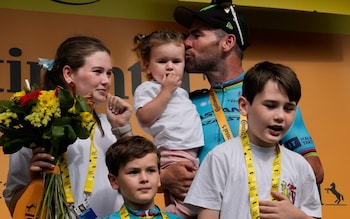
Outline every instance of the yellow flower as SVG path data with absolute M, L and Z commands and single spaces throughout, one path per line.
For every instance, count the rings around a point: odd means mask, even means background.
M 75 108 L 76 102 L 76 98 L 74 98 L 74 103 L 72 107 L 67 111 L 70 113 L 75 114 L 76 112 L 76 106 Z
M 6 127 L 9 127 L 10 123 L 11 123 L 12 119 L 16 119 L 18 118 L 17 114 L 12 112 L 8 109 L 7 110 L 7 111 L 0 114 L 0 123 L 6 125 Z
M 82 112 L 81 111 L 80 116 L 82 119 L 82 127 L 89 129 L 91 129 L 92 125 L 94 124 L 94 120 L 93 115 L 89 112 Z
M 41 91 L 41 94 L 38 98 L 38 104 L 32 108 L 32 113 L 26 116 L 25 119 L 29 121 L 35 127 L 47 126 L 47 124 L 51 121 L 53 117 L 58 118 L 60 117 L 61 113 L 61 111 L 59 105 L 59 100 L 56 95 L 54 90 L 50 90 L 48 91 Z
M 53 115 L 53 116 L 57 118 L 60 117 L 61 114 L 59 102 L 59 99 L 57 98 L 55 90 L 51 90 L 47 91 L 42 91 L 42 93 L 38 98 L 39 102 L 39 106 L 43 108 L 42 109 L 46 111 L 45 113 L 50 117 Z
M 24 96 L 26 95 L 26 94 L 25 90 L 21 90 L 21 91 L 14 93 L 10 98 L 11 101 L 18 99 L 19 99 Z

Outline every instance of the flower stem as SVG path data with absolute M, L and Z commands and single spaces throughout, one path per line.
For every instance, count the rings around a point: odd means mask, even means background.
M 71 218 L 70 210 L 67 204 L 63 186 L 62 178 L 61 174 L 54 171 L 55 172 L 44 172 L 44 191 L 42 200 L 40 204 L 38 214 L 40 211 L 40 215 L 39 219 L 62 219 Z M 56 160 L 56 166 L 59 165 L 59 159 Z
M 51 211 L 51 204 L 49 200 L 52 198 L 48 198 L 53 194 L 50 194 L 52 190 L 51 188 L 55 178 L 55 174 L 53 173 L 44 173 L 44 196 L 40 207 L 41 211 L 40 215 L 40 219 L 47 218 L 49 217 L 43 217 L 46 209 L 46 216 L 48 216 Z M 58 165 L 59 164 L 59 160 L 57 160 L 56 165 Z M 48 183 L 47 181 L 48 179 Z

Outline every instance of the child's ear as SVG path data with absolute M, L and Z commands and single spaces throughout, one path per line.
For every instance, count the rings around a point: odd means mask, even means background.
M 240 98 L 239 96 L 238 102 L 240 113 L 241 115 L 246 116 L 247 116 L 247 110 L 248 110 L 247 108 L 248 102 L 246 98 L 242 96 Z
M 117 177 L 112 174 L 109 173 L 108 176 L 108 178 L 112 188 L 115 190 L 118 190 L 119 188 L 119 184 L 117 178 Z
M 144 62 L 143 65 L 143 69 L 147 74 L 150 73 L 150 68 L 149 70 L 150 64 L 147 60 L 147 62 Z
M 162 187 L 161 186 L 161 182 L 160 175 L 159 173 L 159 177 L 158 188 Z
M 144 65 L 144 72 L 146 73 L 147 77 L 152 78 L 152 73 L 150 69 L 149 68 L 149 64 L 150 66 L 149 62 L 145 62 Z M 151 75 L 151 77 L 148 76 Z

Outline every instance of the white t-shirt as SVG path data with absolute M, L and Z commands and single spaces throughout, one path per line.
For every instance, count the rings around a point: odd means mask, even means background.
M 234 138 L 216 147 L 206 156 L 199 169 L 184 202 L 199 207 L 216 210 L 220 210 L 220 218 L 225 219 L 251 219 L 248 186 L 247 172 L 240 138 Z M 315 217 L 321 217 L 321 205 L 316 182 L 312 168 L 302 156 L 281 146 L 281 165 L 280 184 L 279 189 L 288 192 L 290 196 L 290 201 L 298 208 L 308 215 Z M 258 192 L 260 200 L 269 200 L 270 198 L 272 167 L 272 163 L 276 155 L 275 148 L 266 148 L 252 145 L 253 160 L 257 179 Z
M 110 132 L 111 128 L 110 124 L 107 120 L 106 115 L 102 114 L 100 117 L 101 122 L 105 135 L 102 137 L 100 130 L 96 127 L 94 135 L 94 140 L 98 153 L 98 157 L 96 166 L 95 179 L 93 190 L 90 197 L 90 206 L 99 218 L 106 216 L 114 212 L 119 210 L 123 202 L 122 196 L 116 190 L 112 189 L 107 176 L 108 174 L 108 170 L 105 161 L 105 153 L 110 145 L 114 143 L 116 140 L 115 136 Z M 84 199 L 84 189 L 88 166 L 91 141 L 89 139 L 79 139 L 73 144 L 68 147 L 68 165 L 74 201 L 76 206 L 82 203 Z M 6 188 L 4 191 L 4 196 L 7 203 L 10 201 L 14 193 L 15 192 L 29 184 L 30 180 L 29 171 L 29 166 L 32 155 L 32 151 L 27 148 L 23 148 L 16 153 L 10 155 L 10 162 Z
M 177 88 L 160 118 L 149 127 L 142 126 L 143 129 L 153 137 L 154 144 L 158 147 L 164 147 L 170 150 L 185 150 L 200 147 L 204 145 L 203 135 L 201 121 L 195 106 L 189 98 L 187 91 L 182 88 Z M 153 81 L 146 81 L 137 87 L 134 94 L 134 107 L 136 111 L 155 98 L 159 93 L 161 89 L 161 84 Z

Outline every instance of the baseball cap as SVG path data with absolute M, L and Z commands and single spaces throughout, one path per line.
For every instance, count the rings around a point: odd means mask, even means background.
M 203 21 L 216 28 L 219 28 L 230 34 L 234 34 L 236 36 L 238 44 L 243 51 L 249 46 L 248 32 L 248 28 L 244 19 L 241 13 L 239 13 L 235 6 L 232 2 L 232 0 L 213 0 L 209 5 L 201 9 L 197 12 L 191 10 L 187 8 L 179 6 L 174 11 L 174 17 L 175 21 L 186 28 L 190 28 L 193 23 L 195 19 L 199 19 Z

